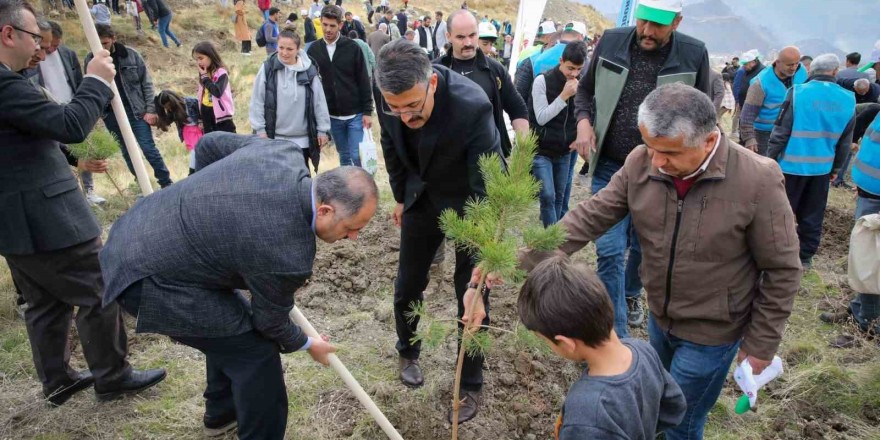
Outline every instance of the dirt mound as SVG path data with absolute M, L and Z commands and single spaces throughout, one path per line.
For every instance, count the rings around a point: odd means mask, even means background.
M 825 217 L 823 223 L 823 233 L 819 249 L 817 255 L 833 260 L 846 259 L 848 254 L 850 237 L 854 222 L 853 219 L 853 212 L 837 207 L 829 206 L 826 210 Z

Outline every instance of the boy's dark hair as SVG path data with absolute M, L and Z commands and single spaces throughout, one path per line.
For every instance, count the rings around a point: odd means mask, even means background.
M 323 8 L 321 12 L 321 17 L 330 19 L 335 20 L 340 24 L 343 20 L 344 13 L 342 8 L 338 6 L 334 5 L 328 5 Z
M 288 15 L 287 20 L 293 22 L 293 21 L 297 21 L 299 17 L 298 17 L 297 13 L 293 12 Z
M 105 24 L 96 24 L 95 27 L 99 38 L 115 38 L 116 34 L 115 30 L 109 25 Z
M 354 30 L 350 30 L 347 36 L 347 37 L 353 40 L 356 39 L 358 39 L 358 35 L 356 31 Z
M 274 15 L 280 12 L 280 9 L 276 7 L 271 7 L 268 11 L 268 15 Z
M 576 65 L 584 65 L 587 55 L 587 45 L 582 41 L 573 41 L 566 44 L 561 57 L 563 61 L 568 61 Z
M 544 261 L 535 267 L 529 275 L 521 289 L 518 301 L 518 312 L 521 321 L 526 328 L 542 335 L 551 340 L 558 335 L 580 340 L 589 347 L 596 347 L 608 339 L 614 324 L 614 313 L 610 299 L 603 283 L 594 272 L 579 264 L 574 263 L 564 256 L 556 256 Z

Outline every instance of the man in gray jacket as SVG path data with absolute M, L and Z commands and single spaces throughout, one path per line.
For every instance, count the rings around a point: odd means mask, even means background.
M 224 432 L 238 425 L 239 439 L 283 439 L 287 418 L 288 403 L 280 354 L 306 350 L 317 362 L 327 365 L 327 355 L 336 350 L 324 340 L 308 338 L 287 316 L 294 306 L 294 294 L 311 277 L 318 238 L 326 242 L 355 238 L 375 213 L 379 194 L 375 183 L 364 169 L 341 166 L 311 179 L 299 147 L 291 142 L 217 132 L 204 136 L 196 147 L 196 174 L 139 202 L 115 223 L 100 258 L 107 285 L 103 300 L 108 304 L 117 299 L 124 309 L 138 317 L 136 331 L 163 334 L 205 353 L 207 366 L 206 410 L 203 422 L 208 436 Z M 237 289 L 250 290 L 250 302 Z

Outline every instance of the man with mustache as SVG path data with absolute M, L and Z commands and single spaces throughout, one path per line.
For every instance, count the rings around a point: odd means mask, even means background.
M 397 205 L 391 219 L 401 230 L 399 267 L 394 292 L 394 309 L 398 342 L 400 380 L 409 387 L 421 387 L 424 380 L 419 364 L 420 343 L 412 341 L 419 321 L 406 318 L 412 303 L 423 299 L 422 294 L 428 283 L 428 274 L 432 260 L 444 237 L 438 225 L 438 217 L 444 209 L 451 208 L 462 214 L 467 199 L 485 196 L 485 184 L 478 165 L 478 158 L 487 154 L 501 155 L 501 139 L 493 118 L 491 102 L 476 83 L 442 66 L 432 65 L 419 46 L 402 38 L 385 45 L 377 57 L 374 92 L 381 129 L 381 142 L 390 184 Z M 482 384 L 482 356 L 468 356 L 464 360 L 462 379 L 463 402 L 459 416 L 459 423 L 469 420 L 477 414 Z M 462 301 L 474 264 L 467 250 L 457 249 L 454 280 L 459 320 L 464 308 Z
M 692 86 L 711 95 L 708 54 L 703 42 L 676 31 L 681 21 L 682 0 L 640 0 L 636 13 L 637 26 L 617 28 L 606 31 L 598 44 L 586 75 L 580 80 L 575 100 L 578 138 L 569 147 L 589 162 L 592 175 L 592 193 L 596 194 L 607 185 L 613 175 L 622 167 L 628 156 L 642 141 L 637 122 L 638 107 L 649 93 L 660 85 L 679 82 Z M 615 312 L 615 330 L 620 337 L 628 337 L 627 325 L 641 325 L 644 316 L 639 298 L 642 287 L 638 272 L 642 257 L 637 236 L 631 225 L 630 216 L 626 217 L 597 240 L 598 272 L 611 297 Z M 627 250 L 630 256 L 625 265 Z

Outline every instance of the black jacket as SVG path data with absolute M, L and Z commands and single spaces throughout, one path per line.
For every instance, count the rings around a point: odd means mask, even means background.
M 363 24 L 358 20 L 353 19 L 351 23 L 347 22 L 348 21 L 343 22 L 342 31 L 342 36 L 348 37 L 349 32 L 353 30 L 357 33 L 359 39 L 366 41 L 366 32 Z
M 552 119 L 542 126 L 538 123 L 536 114 L 534 110 L 534 103 L 530 95 L 529 106 L 530 125 L 538 136 L 538 149 L 537 154 L 552 158 L 557 158 L 570 153 L 569 145 L 576 139 L 576 129 L 577 125 L 574 110 L 573 97 L 569 98 L 568 105 Z M 566 76 L 557 68 L 553 68 L 541 75 L 545 78 L 547 103 L 553 103 L 559 97 L 566 83 Z
M 62 249 L 99 237 L 101 229 L 72 172 L 67 159 L 59 147 L 59 142 L 72 143 L 82 142 L 91 131 L 111 97 L 111 89 L 99 80 L 92 78 L 85 78 L 69 104 L 61 105 L 51 101 L 25 78 L 0 64 L 0 100 L 3 104 L 3 110 L 0 114 L 0 212 L 0 255 L 25 255 Z
M 172 12 L 165 2 L 162 0 L 142 0 L 143 8 L 151 22 L 159 21 L 158 19 L 166 16 L 171 14 Z
M 855 92 L 854 85 L 857 78 L 836 79 L 837 84 L 855 93 L 856 104 L 878 103 L 878 99 L 880 99 L 880 84 L 874 83 L 869 83 L 869 90 L 865 95 L 861 95 Z
M 357 114 L 371 115 L 373 110 L 370 81 L 363 52 L 358 44 L 344 36 L 339 36 L 337 41 L 333 60 L 331 61 L 327 49 L 326 42 L 323 38 L 309 46 L 307 53 L 315 62 L 321 75 L 330 116 L 345 116 Z
M 311 19 L 307 18 L 304 21 L 304 29 L 305 33 L 304 37 L 306 44 L 311 42 L 316 41 L 317 38 L 316 29 Z
M 476 64 L 479 69 L 489 71 L 493 78 L 493 82 L 498 85 L 495 89 L 495 96 L 490 98 L 493 105 L 493 117 L 495 124 L 499 131 L 501 139 L 501 146 L 504 157 L 509 156 L 512 149 L 512 144 L 509 137 L 504 120 L 503 113 L 506 112 L 511 120 L 518 119 L 528 119 L 528 109 L 524 99 L 517 91 L 511 79 L 504 66 L 496 60 L 484 56 L 481 50 L 476 50 Z M 434 60 L 434 64 L 450 68 L 453 57 L 451 50 L 446 55 Z
M 517 68 L 515 74 L 515 88 L 525 102 L 528 102 L 531 93 L 531 89 L 534 79 L 533 69 L 531 57 L 529 57 L 522 61 L 522 63 Z
M 467 199 L 477 196 L 485 196 L 485 186 L 478 164 L 479 157 L 485 154 L 501 154 L 499 133 L 491 115 L 491 105 L 485 95 L 475 83 L 441 66 L 433 66 L 438 79 L 431 116 L 421 130 L 421 138 L 418 148 L 419 164 L 414 164 L 409 158 L 404 140 L 404 123 L 398 118 L 379 111 L 378 115 L 381 128 L 381 144 L 390 184 L 395 200 L 409 209 L 419 197 L 425 194 L 438 210 L 452 208 L 461 213 Z M 378 105 L 383 105 L 380 91 L 377 87 L 374 91 Z
M 307 71 L 297 72 L 297 84 L 305 86 L 306 94 L 305 104 L 307 120 L 307 128 L 309 136 L 308 157 L 317 173 L 320 159 L 320 148 L 317 141 L 318 132 L 315 112 L 313 103 L 312 82 L 318 75 L 318 71 L 313 60 Z M 277 84 L 276 73 L 286 67 L 278 60 L 277 52 L 271 55 L 264 63 L 265 81 L 266 86 L 264 102 L 264 116 L 266 125 L 265 129 L 267 137 L 271 139 L 275 139 L 275 129 L 277 121 L 277 101 L 276 90 Z

